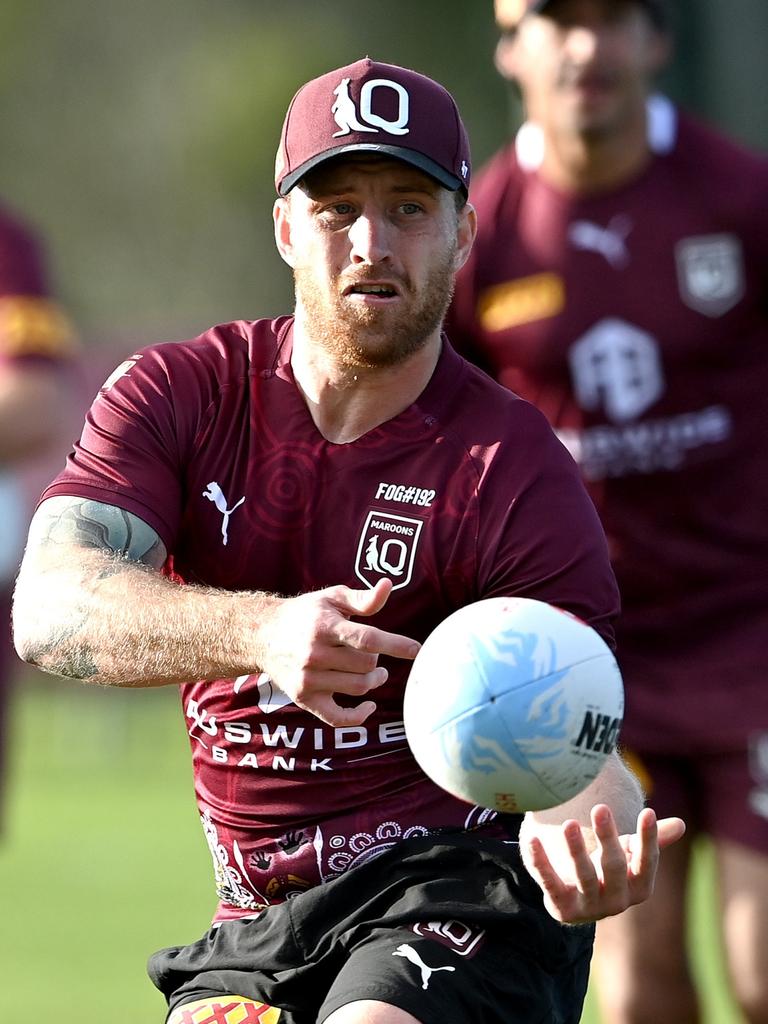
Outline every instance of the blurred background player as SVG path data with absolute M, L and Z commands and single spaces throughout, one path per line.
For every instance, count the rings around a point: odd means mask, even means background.
M 618 651 L 629 693 L 622 743 L 636 757 L 658 813 L 683 815 L 690 830 L 662 862 L 653 901 L 599 925 L 594 968 L 605 1022 L 696 1022 L 700 1015 L 686 950 L 686 886 L 696 834 L 712 837 L 719 885 L 719 913 L 733 992 L 748 1021 L 768 1021 L 768 527 L 768 289 L 768 161 L 692 120 L 651 88 L 671 49 L 665 12 L 659 0 L 497 0 L 497 68 L 518 86 L 527 119 L 511 143 L 490 161 L 471 190 L 479 221 L 479 239 L 458 283 L 447 333 L 457 346 L 509 388 L 541 407 L 580 465 L 606 529 L 625 609 L 618 628 Z
M 51 299 L 39 241 L 26 225 L 0 204 L 0 781 L 3 775 L 7 708 L 14 659 L 10 639 L 10 605 L 12 585 L 19 564 L 31 507 L 24 479 L 34 461 L 50 453 L 62 438 L 68 405 L 61 368 L 70 365 L 74 349 L 72 329 L 58 305 Z

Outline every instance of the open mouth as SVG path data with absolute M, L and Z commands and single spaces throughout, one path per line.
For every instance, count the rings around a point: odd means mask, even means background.
M 393 283 L 378 283 L 360 282 L 350 285 L 344 289 L 343 294 L 345 297 L 358 299 L 365 301 L 383 301 L 395 299 L 400 296 L 400 291 Z

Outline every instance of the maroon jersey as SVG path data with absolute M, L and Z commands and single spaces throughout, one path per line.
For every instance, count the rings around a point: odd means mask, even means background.
M 479 240 L 459 281 L 448 333 L 459 349 L 482 363 L 496 379 L 543 410 L 580 465 L 605 527 L 624 610 L 617 626 L 618 651 L 628 691 L 624 741 L 650 750 L 739 746 L 748 730 L 768 727 L 768 444 L 768 162 L 682 116 L 661 96 L 649 103 L 650 165 L 619 190 L 582 197 L 553 189 L 538 174 L 542 139 L 532 125 L 523 126 L 514 144 L 499 153 L 482 172 L 472 197 L 479 214 Z
M 350 444 L 333 444 L 320 435 L 293 378 L 290 363 L 293 320 L 219 325 L 194 341 L 150 347 L 132 356 L 109 378 L 89 414 L 80 443 L 45 495 L 77 495 L 122 507 L 154 526 L 170 552 L 169 569 L 181 581 L 223 588 L 297 594 L 340 583 L 363 589 L 388 576 L 395 586 L 385 608 L 370 620 L 381 628 L 422 640 L 451 611 L 478 598 L 512 594 L 534 597 L 565 607 L 593 624 L 609 639 L 618 597 L 601 527 L 572 461 L 537 410 L 500 387 L 445 345 L 434 374 L 418 402 Z M 337 875 L 402 838 L 441 828 L 502 828 L 491 813 L 453 799 L 423 776 L 408 750 L 402 725 L 402 697 L 410 663 L 384 658 L 390 679 L 376 692 L 377 712 L 360 727 L 332 728 L 296 706 L 262 674 L 183 685 L 182 702 L 191 741 L 198 804 L 215 863 L 221 917 L 248 912 Z

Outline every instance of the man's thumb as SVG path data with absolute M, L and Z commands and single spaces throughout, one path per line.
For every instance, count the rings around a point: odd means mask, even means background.
M 367 616 L 375 614 L 383 608 L 392 590 L 392 581 L 382 577 L 372 589 L 362 589 L 342 588 L 344 594 L 334 599 L 335 603 L 350 614 Z

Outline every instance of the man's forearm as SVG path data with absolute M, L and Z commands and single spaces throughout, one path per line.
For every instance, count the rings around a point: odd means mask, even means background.
M 253 631 L 260 612 L 278 599 L 245 591 L 232 593 L 193 585 L 179 585 L 164 577 L 154 569 L 104 551 L 84 549 L 74 579 L 72 567 L 24 565 L 20 574 L 14 601 L 15 642 L 20 658 L 50 673 L 105 685 L 128 686 L 153 686 L 175 684 L 197 678 L 229 678 L 259 670 L 253 663 Z

